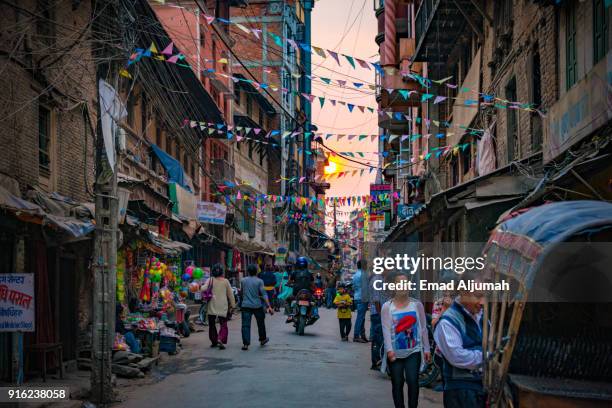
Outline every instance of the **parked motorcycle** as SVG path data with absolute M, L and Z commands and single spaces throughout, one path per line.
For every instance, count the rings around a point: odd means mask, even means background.
M 314 314 L 314 309 L 316 305 L 311 291 L 302 288 L 298 293 L 294 302 L 293 309 L 295 313 L 292 320 L 288 320 L 293 322 L 296 332 L 299 336 L 304 335 L 305 327 L 313 324 L 319 318 Z

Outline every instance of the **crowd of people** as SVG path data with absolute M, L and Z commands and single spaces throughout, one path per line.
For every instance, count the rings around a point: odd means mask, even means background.
M 228 335 L 227 322 L 236 306 L 240 307 L 241 316 L 242 350 L 248 350 L 251 343 L 251 321 L 255 317 L 259 342 L 262 347 L 269 342 L 265 325 L 265 315 L 279 310 L 282 303 L 287 305 L 288 323 L 292 317 L 291 302 L 300 290 L 324 290 L 324 306 L 336 309 L 341 341 L 348 341 L 353 328 L 353 343 L 371 343 L 371 370 L 380 370 L 390 376 L 392 395 L 395 407 L 417 408 L 419 395 L 419 376 L 423 365 L 433 363 L 441 368 L 444 406 L 448 408 L 473 407 L 485 407 L 485 396 L 482 385 L 481 366 L 483 361 L 482 348 L 482 295 L 476 292 L 444 293 L 433 305 L 429 324 L 423 303 L 410 296 L 409 290 L 396 290 L 391 293 L 375 290 L 377 280 L 399 283 L 412 277 L 402 272 L 376 274 L 368 273 L 364 261 L 358 261 L 356 270 L 349 279 L 342 280 L 338 270 L 333 269 L 322 274 L 311 272 L 303 259 L 276 272 L 271 264 L 264 265 L 262 272 L 257 264 L 247 265 L 246 276 L 240 280 L 240 305 L 236 304 L 233 291 L 219 264 L 212 268 L 211 278 L 202 286 L 211 293 L 207 306 L 210 346 L 225 349 Z M 370 313 L 370 331 L 368 339 L 365 330 L 368 309 Z M 428 323 L 432 330 L 436 348 L 431 348 Z M 353 324 L 352 316 L 353 310 L 356 316 Z M 316 308 L 313 316 L 318 319 Z

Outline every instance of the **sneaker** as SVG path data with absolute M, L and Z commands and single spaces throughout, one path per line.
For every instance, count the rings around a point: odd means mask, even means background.
M 218 347 L 218 343 L 214 343 L 210 345 L 210 348 L 213 348 Z
M 349 341 L 349 338 L 345 336 L 345 337 L 342 338 L 342 341 L 347 342 Z
M 361 343 L 366 343 L 368 342 L 361 338 L 356 338 L 352 340 L 354 341 L 352 342 Z
M 269 338 L 267 338 L 265 339 L 261 341 L 260 340 L 260 345 L 263 346 L 269 342 Z
M 245 344 L 245 345 L 242 346 L 242 350 L 244 351 L 248 350 L 248 348 L 249 346 Z
M 225 348 L 226 348 L 224 344 L 220 343 L 219 342 L 218 347 L 220 350 L 225 350 Z

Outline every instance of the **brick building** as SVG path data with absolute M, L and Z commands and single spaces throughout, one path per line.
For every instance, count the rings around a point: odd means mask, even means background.
M 0 5 L 0 84 L 5 91 L 0 103 L 3 130 L 0 136 L 0 245 L 1 273 L 32 273 L 35 281 L 35 325 L 22 337 L 25 345 L 48 342 L 62 342 L 65 361 L 76 359 L 79 336 L 86 331 L 90 312 L 91 284 L 89 270 L 90 239 L 86 235 L 94 229 L 91 219 L 94 161 L 94 138 L 96 122 L 96 71 L 89 23 L 92 12 L 92 2 L 23 1 L 12 4 L 7 2 Z M 6 326 L 0 334 L 0 380 L 13 380 L 23 373 L 18 360 L 17 344 L 22 340 L 19 334 L 6 333 Z
M 584 175 L 569 177 L 565 174 L 576 172 L 569 157 L 579 157 L 573 165 L 579 166 L 589 154 L 599 158 L 604 152 L 609 135 L 608 124 L 606 59 L 610 34 L 607 28 L 611 10 L 601 1 L 566 1 L 553 3 L 544 1 L 508 2 L 487 1 L 483 3 L 456 1 L 417 1 L 407 24 L 414 28 L 415 45 L 410 73 L 420 75 L 429 92 L 444 99 L 440 102 L 432 98 L 418 107 L 419 115 L 431 123 L 421 123 L 415 133 L 428 136 L 422 145 L 412 146 L 411 163 L 419 163 L 408 177 L 416 177 L 412 194 L 402 196 L 402 200 L 426 205 L 425 211 L 394 228 L 387 240 L 398 240 L 415 237 L 424 242 L 443 241 L 484 241 L 503 212 L 550 199 L 604 198 L 610 195 L 608 183 L 602 174 L 608 169 L 601 164 L 583 167 Z M 449 78 L 440 84 L 428 81 Z M 431 160 L 422 160 L 429 152 Z M 434 121 L 445 126 L 433 126 Z

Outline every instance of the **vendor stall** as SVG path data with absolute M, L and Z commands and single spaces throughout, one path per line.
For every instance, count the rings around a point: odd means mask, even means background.
M 490 321 L 483 328 L 484 384 L 489 396 L 491 406 L 512 407 L 560 406 L 567 407 L 608 407 L 612 405 L 612 280 L 611 264 L 612 220 L 612 204 L 599 201 L 569 201 L 547 204 L 524 211 L 502 223 L 493 231 L 484 250 L 487 261 L 488 278 L 495 282 L 508 281 L 511 286 L 511 292 L 492 292 L 486 301 L 483 321 Z

